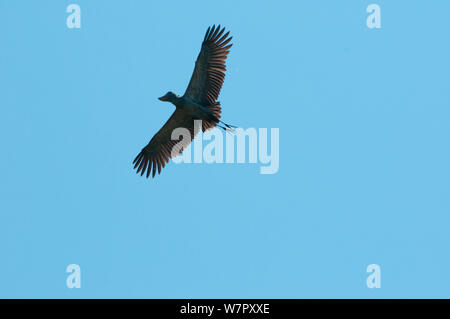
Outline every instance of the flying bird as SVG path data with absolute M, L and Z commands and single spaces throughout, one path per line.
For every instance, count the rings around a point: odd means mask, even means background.
M 235 126 L 227 124 L 220 120 L 221 106 L 217 100 L 224 81 L 226 68 L 225 62 L 232 44 L 228 44 L 232 39 L 227 31 L 224 35 L 225 29 L 215 25 L 208 28 L 203 40 L 200 52 L 197 58 L 192 76 L 184 95 L 180 96 L 170 91 L 158 99 L 175 104 L 175 111 L 163 126 L 153 137 L 150 141 L 141 151 L 133 161 L 134 167 L 138 174 L 155 177 L 156 171 L 160 174 L 161 170 L 172 156 L 177 156 L 188 146 L 200 130 L 200 125 L 194 125 L 194 120 L 201 120 L 201 128 L 203 132 L 217 126 L 226 131 L 232 131 Z M 178 128 L 186 128 L 190 133 L 190 139 L 180 137 L 178 140 L 172 140 L 172 132 Z

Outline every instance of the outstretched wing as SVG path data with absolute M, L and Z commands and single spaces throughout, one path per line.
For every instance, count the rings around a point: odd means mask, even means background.
M 218 97 L 224 81 L 226 68 L 225 63 L 228 54 L 232 44 L 226 45 L 231 41 L 232 37 L 228 38 L 229 32 L 223 35 L 225 28 L 220 29 L 220 25 L 217 27 L 208 28 L 203 41 L 201 50 L 196 61 L 194 71 L 186 91 L 185 95 L 194 100 L 198 103 L 205 106 L 213 105 L 216 101 Z
M 156 169 L 160 175 L 161 170 L 173 155 L 174 156 L 181 154 L 184 149 L 189 145 L 199 130 L 199 127 L 194 127 L 194 120 L 192 116 L 180 109 L 176 109 L 176 110 L 165 124 L 153 137 L 147 145 L 142 150 L 138 155 L 133 162 L 135 170 L 137 167 L 137 173 L 141 173 L 141 177 L 146 172 L 147 179 L 152 171 L 152 178 L 156 173 Z M 180 137 L 177 136 L 178 140 L 172 140 L 172 132 L 177 128 L 186 128 L 190 133 L 190 137 L 186 138 Z

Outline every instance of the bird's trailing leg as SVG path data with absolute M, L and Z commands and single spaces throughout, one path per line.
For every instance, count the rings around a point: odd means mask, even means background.
M 236 129 L 237 127 L 226 123 L 220 120 L 218 121 L 224 125 L 217 124 L 218 127 L 222 129 L 228 133 L 234 134 L 235 133 L 236 133 L 235 127 Z
M 219 120 L 220 122 L 221 123 L 226 126 L 226 127 L 230 129 L 234 129 L 238 127 L 237 126 L 231 125 L 226 123 L 221 120 Z

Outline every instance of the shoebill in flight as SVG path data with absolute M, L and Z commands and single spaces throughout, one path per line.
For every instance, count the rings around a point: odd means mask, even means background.
M 226 66 L 225 62 L 231 46 L 230 42 L 233 37 L 228 37 L 229 32 L 225 33 L 225 29 L 219 26 L 208 27 L 195 66 L 191 79 L 183 96 L 179 96 L 170 91 L 158 100 L 170 102 L 175 105 L 176 109 L 169 119 L 137 156 L 133 162 L 134 167 L 141 176 L 146 174 L 147 179 L 151 173 L 153 178 L 158 171 L 158 175 L 171 157 L 179 155 L 191 142 L 200 129 L 200 125 L 194 125 L 194 120 L 201 120 L 201 128 L 203 132 L 217 126 L 226 131 L 234 127 L 220 120 L 221 106 L 217 100 L 225 77 Z M 178 128 L 186 128 L 190 133 L 190 139 L 180 137 L 176 140 L 172 140 L 172 132 Z

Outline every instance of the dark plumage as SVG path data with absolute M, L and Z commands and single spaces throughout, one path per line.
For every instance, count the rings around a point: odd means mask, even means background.
M 191 139 L 183 142 L 179 149 L 175 150 L 174 154 L 181 154 L 200 130 L 194 126 L 194 120 L 202 120 L 202 130 L 206 131 L 218 125 L 222 129 L 227 130 L 233 127 L 220 120 L 221 108 L 220 103 L 216 101 L 219 95 L 225 76 L 226 67 L 225 62 L 231 46 L 230 42 L 233 37 L 228 37 L 229 32 L 225 33 L 225 29 L 219 27 L 209 27 L 205 35 L 200 52 L 197 58 L 192 76 L 184 95 L 180 97 L 171 92 L 158 99 L 173 103 L 177 108 L 169 119 L 137 156 L 133 162 L 134 167 L 141 176 L 146 173 L 146 177 L 155 176 L 157 170 L 159 175 L 161 171 L 172 156 L 172 148 L 181 140 L 171 140 L 173 130 L 180 127 L 188 129 L 191 134 Z

